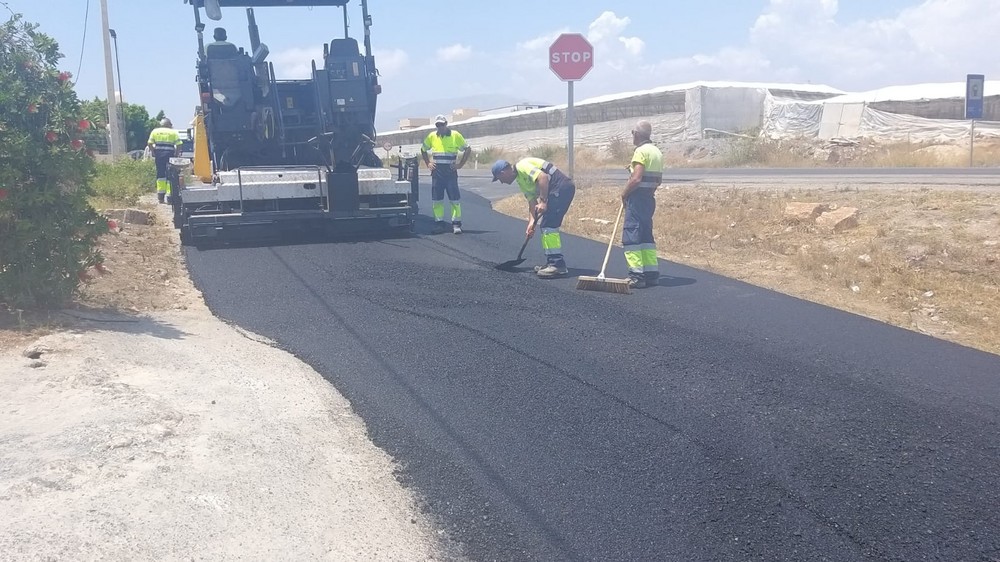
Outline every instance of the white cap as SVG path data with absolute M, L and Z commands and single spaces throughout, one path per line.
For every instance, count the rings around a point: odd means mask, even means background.
M 442 123 L 447 123 L 447 119 L 444 115 L 440 114 L 435 117 L 434 122 L 435 124 Z

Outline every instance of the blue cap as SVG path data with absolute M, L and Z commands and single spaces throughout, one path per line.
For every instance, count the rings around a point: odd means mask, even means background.
M 499 174 L 506 168 L 511 165 L 506 160 L 500 159 L 495 162 L 492 167 L 493 182 L 498 181 L 499 179 Z

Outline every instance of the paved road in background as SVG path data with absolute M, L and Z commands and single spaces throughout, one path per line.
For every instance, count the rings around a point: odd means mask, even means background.
M 348 398 L 365 421 L 373 441 L 401 462 L 400 479 L 423 495 L 427 508 L 475 560 L 998 560 L 1000 552 L 1000 358 L 673 263 L 662 261 L 663 284 L 629 295 L 576 291 L 574 279 L 539 281 L 527 269 L 543 257 L 534 240 L 523 271 L 503 274 L 491 265 L 514 257 L 523 238 L 524 222 L 492 212 L 486 199 L 471 194 L 494 188 L 484 179 L 466 178 L 465 235 L 429 235 L 426 218 L 414 238 L 235 247 L 185 252 L 192 276 L 216 315 L 274 340 L 313 366 Z M 594 274 L 604 254 L 600 243 L 566 236 L 565 250 L 573 275 Z M 616 250 L 610 272 L 621 276 L 625 263 Z
M 668 185 L 711 185 L 736 186 L 748 188 L 781 186 L 806 189 L 823 186 L 834 186 L 838 188 L 861 186 L 870 189 L 895 189 L 907 187 L 922 187 L 944 189 L 1000 190 L 1000 168 L 789 168 L 785 169 L 765 168 L 669 168 L 664 173 L 664 182 Z M 622 186 L 629 175 L 624 169 L 607 169 L 598 171 L 588 170 L 579 173 L 581 183 L 605 182 Z M 476 181 L 477 192 L 486 197 L 492 199 L 508 196 L 514 192 L 503 184 Z M 475 180 L 491 178 L 488 169 L 473 169 L 467 168 L 462 170 L 462 176 Z

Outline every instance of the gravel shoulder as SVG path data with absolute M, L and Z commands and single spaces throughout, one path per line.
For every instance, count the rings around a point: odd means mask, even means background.
M 364 424 L 341 395 L 308 366 L 288 354 L 213 317 L 186 276 L 172 229 L 161 223 L 146 227 L 145 239 L 177 265 L 165 270 L 161 259 L 132 260 L 129 251 L 151 252 L 149 244 L 135 244 L 140 228 L 122 227 L 133 234 L 128 249 L 107 253 L 110 274 L 95 281 L 81 306 L 63 313 L 69 319 L 62 328 L 34 331 L 31 338 L 11 330 L 0 334 L 0 492 L 0 560 L 184 559 L 299 560 L 433 560 L 458 558 L 445 551 L 445 539 L 419 507 L 419 499 L 397 481 L 393 459 L 369 441 Z M 97 295 L 115 295 L 117 312 L 97 309 Z M 156 296 L 127 298 L 133 287 Z M 159 298 L 169 306 L 149 302 Z

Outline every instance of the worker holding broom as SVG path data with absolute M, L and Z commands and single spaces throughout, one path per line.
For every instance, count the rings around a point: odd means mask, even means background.
M 655 191 L 662 182 L 662 153 L 651 141 L 651 124 L 644 120 L 638 122 L 632 131 L 633 143 L 636 147 L 628 168 L 631 174 L 621 195 L 624 212 L 622 239 L 628 270 L 628 283 L 630 288 L 641 288 L 657 285 L 659 276 L 657 252 L 653 232 L 653 218 L 655 211 Z
M 560 229 L 563 220 L 575 195 L 575 185 L 570 177 L 561 171 L 552 163 L 540 158 L 526 157 L 512 165 L 505 160 L 497 160 L 492 167 L 493 181 L 499 181 L 508 185 L 516 181 L 528 203 L 528 225 L 526 231 L 526 238 L 532 237 L 537 228 L 541 228 L 542 238 L 542 246 L 546 256 L 546 264 L 535 267 L 536 274 L 541 278 L 555 278 L 567 276 L 568 271 L 562 251 Z

